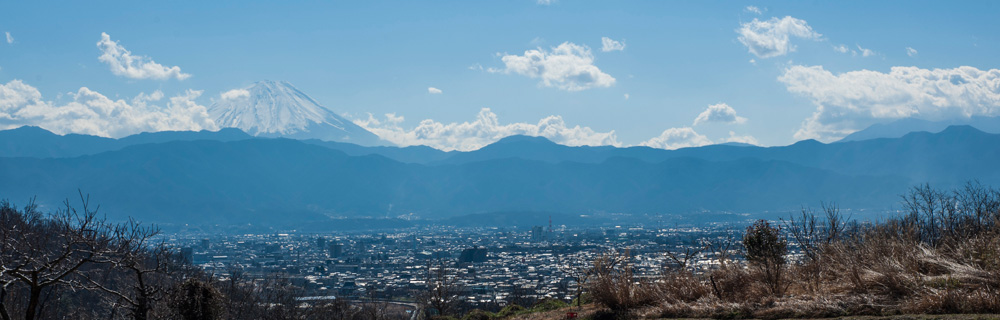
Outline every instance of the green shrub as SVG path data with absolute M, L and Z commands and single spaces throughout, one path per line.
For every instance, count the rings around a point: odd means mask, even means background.
M 587 304 L 592 303 L 593 301 L 590 294 L 585 292 L 581 294 L 580 298 L 574 298 L 570 304 L 570 305 L 575 306 Z
M 746 250 L 746 258 L 748 263 L 759 271 L 763 281 L 772 295 L 781 295 L 785 287 L 783 279 L 785 264 L 785 256 L 787 252 L 787 242 L 781 235 L 781 231 L 780 227 L 772 227 L 766 220 L 759 220 L 747 228 L 743 238 L 743 243 Z
M 569 306 L 566 302 L 558 299 L 542 299 L 532 306 L 531 312 L 542 312 L 560 309 Z
M 504 318 L 516 315 L 523 313 L 527 311 L 527 309 L 523 307 L 516 304 L 510 304 L 498 312 L 496 316 L 500 318 Z
M 461 320 L 490 320 L 494 318 L 494 314 L 490 312 L 478 309 L 474 309 L 466 314 Z

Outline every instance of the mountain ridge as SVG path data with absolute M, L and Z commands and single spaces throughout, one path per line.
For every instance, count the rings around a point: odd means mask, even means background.
M 843 196 L 845 205 L 870 206 L 890 198 L 907 183 L 903 178 L 855 177 L 783 162 L 751 159 L 717 162 L 688 158 L 673 159 L 654 164 L 627 158 L 615 158 L 600 164 L 566 162 L 555 164 L 523 159 L 499 159 L 456 165 L 432 166 L 401 163 L 378 155 L 350 156 L 342 152 L 289 139 L 252 139 L 226 142 L 202 140 L 136 145 L 119 150 L 72 158 L 0 158 L 0 180 L 10 182 L 0 186 L 0 195 L 8 199 L 62 199 L 79 189 L 99 200 L 113 217 L 131 215 L 146 221 L 165 223 L 305 223 L 337 217 L 383 216 L 390 206 L 398 213 L 413 213 L 426 218 L 445 218 L 462 214 L 525 210 L 578 213 L 601 212 L 697 212 L 703 210 L 744 210 L 793 209 L 805 202 L 827 197 L 822 194 Z M 756 191 L 764 185 L 770 185 L 767 192 Z
M 379 137 L 328 109 L 286 81 L 263 80 L 255 83 L 247 88 L 230 91 L 235 93 L 226 95 L 208 107 L 208 112 L 218 126 L 237 128 L 253 136 L 266 137 L 278 137 L 298 139 L 315 139 L 327 141 L 352 142 L 361 145 L 380 145 L 385 143 Z
M 836 142 L 845 142 L 867 140 L 881 138 L 898 138 L 912 132 L 925 132 L 938 133 L 950 126 L 959 125 L 968 125 L 984 132 L 997 134 L 1000 133 L 1000 117 L 972 117 L 965 119 L 933 121 L 915 118 L 906 118 L 884 123 L 878 123 L 870 126 L 864 129 L 853 133 Z
M 107 208 L 149 221 L 183 221 L 187 223 L 293 223 L 329 222 L 330 217 L 379 217 L 413 213 L 420 217 L 445 219 L 452 216 L 504 211 L 554 212 L 580 214 L 617 212 L 691 214 L 700 212 L 793 210 L 802 205 L 819 201 L 835 201 L 847 208 L 884 208 L 894 204 L 898 195 L 917 182 L 951 186 L 975 179 L 987 184 L 1000 184 L 1000 172 L 993 163 L 1000 154 L 1000 135 L 986 133 L 968 126 L 955 126 L 938 133 L 918 132 L 901 137 L 826 144 L 810 140 L 779 148 L 717 145 L 668 151 L 643 147 L 568 147 L 538 138 L 514 137 L 484 148 L 483 153 L 465 152 L 446 153 L 425 147 L 364 147 L 345 143 L 277 138 L 255 138 L 233 129 L 221 134 L 211 132 L 157 133 L 120 140 L 148 142 L 93 154 L 70 157 L 0 157 L 0 198 L 59 200 L 81 190 L 108 204 Z M 39 128 L 26 128 L 13 133 L 37 134 L 63 145 L 88 136 L 46 134 Z M 428 156 L 444 160 L 421 163 L 396 160 L 393 156 L 416 158 Z M 195 138 L 207 136 L 234 138 L 230 142 Z M 12 132 L 0 131 L 0 137 L 12 137 Z

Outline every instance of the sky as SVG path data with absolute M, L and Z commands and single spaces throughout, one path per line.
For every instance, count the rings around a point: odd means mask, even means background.
M 34 124 L 58 133 L 82 133 L 118 137 L 145 131 L 219 129 L 204 111 L 227 92 L 264 80 L 286 80 L 325 106 L 398 145 L 424 144 L 447 150 L 469 150 L 514 133 L 539 135 L 570 145 L 652 146 L 666 149 L 729 142 L 774 146 L 811 138 L 829 143 L 870 125 L 910 117 L 939 120 L 1000 115 L 1000 3 L 993 1 L 941 2 L 848 1 L 828 2 L 800 1 L 528 1 L 277 2 L 239 1 L 187 2 L 6 2 L 0 8 L 0 130 Z

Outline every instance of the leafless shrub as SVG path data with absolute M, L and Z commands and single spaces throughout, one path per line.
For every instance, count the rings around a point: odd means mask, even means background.
M 738 267 L 730 267 L 716 270 L 709 273 L 709 280 L 713 293 L 718 300 L 730 302 L 755 301 L 764 296 L 752 275 L 746 269 Z
M 654 304 L 658 300 L 656 285 L 647 279 L 639 279 L 634 276 L 630 253 L 626 249 L 625 253 L 609 253 L 603 254 L 594 260 L 594 274 L 588 284 L 588 290 L 595 302 L 608 308 L 617 313 L 626 313 L 636 308 Z
M 712 294 L 711 288 L 696 275 L 689 271 L 685 270 L 667 271 L 661 279 L 657 281 L 658 296 L 662 301 L 675 302 L 692 302 Z

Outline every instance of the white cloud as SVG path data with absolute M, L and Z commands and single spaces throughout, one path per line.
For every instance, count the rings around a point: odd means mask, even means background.
M 816 32 L 803 20 L 787 16 L 780 19 L 773 17 L 769 20 L 763 21 L 756 19 L 742 24 L 737 31 L 739 35 L 738 40 L 748 48 L 749 52 L 761 58 L 770 58 L 784 55 L 795 50 L 795 46 L 790 42 L 790 37 L 818 40 L 823 36 Z
M 718 103 L 720 104 L 710 105 L 701 113 L 697 116 L 693 123 L 694 126 L 709 122 L 719 122 L 731 124 L 738 123 L 744 123 L 748 119 L 738 116 L 735 110 L 731 107 L 724 103 Z
M 617 41 L 607 37 L 602 37 L 602 52 L 619 51 L 623 51 L 625 47 L 625 43 L 624 40 L 620 41 Z
M 443 91 L 437 88 L 433 87 L 428 87 L 428 93 L 433 94 L 442 94 L 443 92 Z
M 911 57 L 913 57 L 917 55 L 918 53 L 919 52 L 915 49 L 911 47 L 906 47 L 906 54 Z
M 795 66 L 788 67 L 778 79 L 785 84 L 788 91 L 802 95 L 812 100 L 817 108 L 813 115 L 804 121 L 801 127 L 795 134 L 796 139 L 812 138 L 827 141 L 835 140 L 882 120 L 915 117 L 931 120 L 939 120 L 980 116 L 1000 116 L 1000 69 L 982 70 L 967 66 L 950 69 L 923 69 L 915 67 L 893 67 L 888 73 L 866 70 L 854 71 L 838 74 L 826 70 L 821 66 Z
M 755 137 L 748 135 L 741 136 L 737 135 L 734 131 L 729 131 L 729 137 L 722 139 L 721 143 L 741 143 L 753 145 L 759 145 L 759 143 Z
M 141 132 L 149 132 L 169 130 L 217 130 L 218 128 L 209 117 L 204 106 L 197 104 L 194 100 L 201 95 L 202 91 L 188 90 L 182 94 L 171 97 L 164 108 L 150 103 L 163 98 L 163 93 L 157 90 L 151 94 L 140 94 L 133 99 L 131 104 L 123 100 L 113 100 L 99 93 L 84 87 L 70 94 L 73 100 L 63 105 L 43 100 L 41 93 L 35 88 L 18 80 L 13 80 L 5 84 L 0 84 L 0 129 L 8 129 L 28 125 L 38 126 L 59 134 L 75 133 L 117 138 Z
M 859 51 L 862 55 L 864 57 L 874 56 L 876 53 L 873 51 L 869 49 L 861 47 L 860 45 L 856 45 Z
M 227 91 L 220 94 L 220 97 L 225 100 L 234 100 L 242 98 L 246 98 L 250 96 L 250 92 L 246 89 L 233 89 L 228 91 Z
M 8 44 L 12 44 L 14 42 L 14 38 L 12 36 L 10 32 L 5 32 L 6 41 Z
M 567 126 L 561 116 L 548 116 L 535 123 L 517 123 L 501 124 L 497 116 L 488 108 L 482 108 L 474 121 L 457 123 L 442 123 L 429 119 L 424 120 L 411 130 L 406 130 L 400 126 L 404 118 L 391 113 L 386 115 L 382 121 L 369 114 L 367 119 L 354 120 L 355 123 L 374 133 L 383 139 L 401 146 L 425 145 L 444 150 L 460 150 L 465 151 L 477 149 L 511 135 L 524 135 L 545 137 L 557 143 L 574 146 L 585 145 L 607 145 L 620 146 L 614 131 L 598 132 L 588 127 L 574 126 Z
M 112 40 L 108 34 L 102 32 L 101 39 L 97 44 L 102 53 L 99 57 L 99 60 L 109 65 L 113 74 L 134 79 L 157 79 L 161 80 L 175 78 L 179 80 L 183 80 L 191 76 L 190 74 L 182 73 L 179 66 L 166 67 L 155 62 L 151 58 L 140 55 L 134 55 L 117 42 Z
M 877 55 L 878 53 L 872 50 L 865 48 L 861 47 L 860 45 L 856 45 L 857 50 L 851 49 L 845 45 L 842 44 L 837 46 L 833 46 L 833 50 L 841 53 L 846 53 L 850 52 L 852 56 L 858 56 L 859 54 L 863 57 L 868 57 Z
M 670 128 L 664 131 L 658 136 L 650 139 L 639 144 L 639 145 L 663 149 L 675 149 L 708 145 L 712 144 L 712 141 L 705 136 L 697 133 L 692 127 L 683 127 L 681 128 Z
M 164 97 L 164 93 L 160 90 L 157 90 L 150 94 L 143 93 L 139 93 L 136 97 L 133 98 L 132 103 L 134 105 L 150 102 L 159 101 Z
M 745 9 L 746 13 L 747 12 L 758 14 L 758 15 L 763 13 L 761 9 L 755 6 L 747 6 Z
M 624 99 L 627 100 L 630 98 L 630 94 L 626 93 L 624 95 Z
M 553 87 L 569 91 L 577 91 L 600 87 L 609 87 L 615 84 L 615 78 L 603 72 L 593 64 L 594 58 L 590 48 L 568 42 L 564 42 L 548 51 L 540 48 L 525 51 L 524 55 L 502 55 L 501 59 L 505 65 L 505 69 L 489 69 L 490 72 L 514 73 L 532 78 L 541 78 L 540 86 Z
M 556 0 L 537 0 L 536 3 L 540 5 L 550 5 L 558 1 Z

